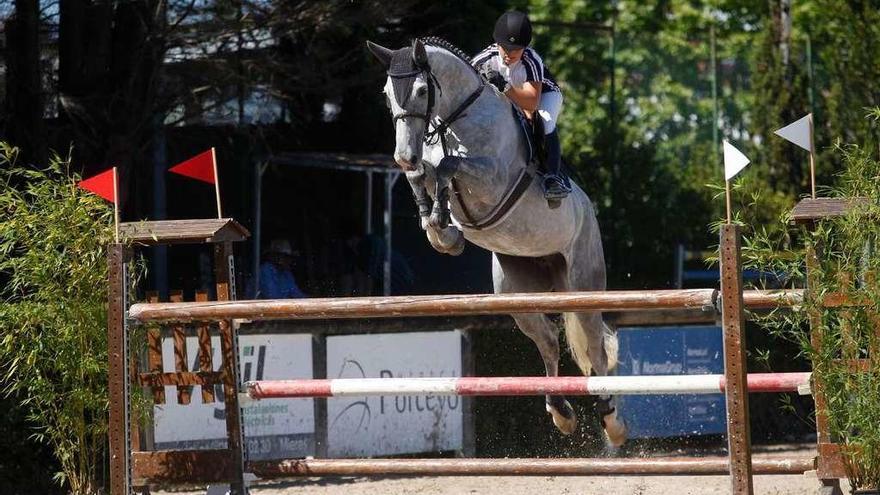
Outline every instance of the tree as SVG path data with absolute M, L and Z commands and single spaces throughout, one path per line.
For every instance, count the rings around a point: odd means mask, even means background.
M 4 120 L 5 134 L 24 150 L 21 157 L 23 161 L 33 163 L 44 163 L 47 158 L 47 133 L 43 118 L 43 98 L 41 73 L 40 34 L 41 23 L 38 0 L 15 0 L 15 13 L 5 22 L 6 54 L 6 115 Z

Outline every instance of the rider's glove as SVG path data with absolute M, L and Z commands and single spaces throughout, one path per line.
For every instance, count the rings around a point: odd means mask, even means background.
M 498 71 L 494 70 L 489 70 L 485 75 L 487 82 L 492 85 L 496 87 L 499 91 L 503 93 L 510 88 L 509 84 L 505 79 Z

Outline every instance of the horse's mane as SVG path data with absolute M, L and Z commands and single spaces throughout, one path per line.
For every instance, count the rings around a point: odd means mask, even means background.
M 470 56 L 466 54 L 463 50 L 454 45 L 450 42 L 442 38 L 435 36 L 431 36 L 427 37 L 421 37 L 418 39 L 426 45 L 441 48 L 449 52 L 458 58 L 474 71 L 478 76 L 479 74 L 477 71 L 472 65 L 472 60 Z

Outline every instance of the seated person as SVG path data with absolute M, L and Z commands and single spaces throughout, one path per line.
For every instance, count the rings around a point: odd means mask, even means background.
M 565 198 L 572 190 L 562 175 L 561 168 L 562 157 L 560 140 L 555 126 L 562 109 L 563 98 L 561 89 L 537 52 L 529 46 L 532 40 L 532 28 L 528 15 L 517 11 L 508 11 L 497 20 L 493 33 L 494 43 L 475 56 L 472 63 L 479 72 L 485 75 L 488 81 L 532 118 L 535 113 L 543 120 L 546 150 L 546 173 L 543 180 L 544 195 L 549 200 L 559 200 Z
M 276 299 L 299 298 L 307 297 L 297 285 L 292 270 L 294 259 L 294 253 L 288 240 L 276 239 L 270 242 L 269 250 L 263 256 L 263 260 L 260 267 L 260 289 L 257 297 L 263 299 Z

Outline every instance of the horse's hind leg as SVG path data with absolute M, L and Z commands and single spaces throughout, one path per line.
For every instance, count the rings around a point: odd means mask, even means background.
M 549 291 L 552 287 L 552 280 L 547 269 L 540 260 L 493 254 L 493 276 L 496 293 Z M 543 314 L 516 314 L 512 315 L 519 329 L 535 343 L 544 362 L 546 376 L 551 377 L 558 376 L 558 366 L 560 353 L 557 327 Z M 577 420 L 574 410 L 564 396 L 548 396 L 546 398 L 546 407 L 559 431 L 566 435 L 573 433 L 577 425 Z
M 595 312 L 565 313 L 565 325 L 566 337 L 573 356 L 584 374 L 588 376 L 592 372 L 599 376 L 606 376 L 616 366 L 617 356 L 617 333 L 603 321 L 601 313 Z M 606 290 L 606 277 L 604 259 L 595 218 L 590 209 L 588 221 L 573 245 L 565 261 L 553 271 L 555 284 L 560 290 L 571 291 L 587 291 Z M 619 417 L 616 399 L 610 395 L 597 397 L 597 409 L 609 444 L 614 447 L 622 445 L 626 441 L 627 431 L 624 421 Z
M 524 314 L 522 315 L 512 315 L 517 325 L 522 332 L 534 341 L 544 362 L 546 376 L 551 377 L 558 376 L 559 349 L 558 330 L 545 314 Z M 546 410 L 551 414 L 554 424 L 562 433 L 567 435 L 573 433 L 577 425 L 577 419 L 571 404 L 562 396 L 556 396 L 546 395 Z
M 572 313 L 566 314 L 566 335 L 570 342 L 576 339 L 575 335 L 579 335 L 588 341 L 587 353 L 594 373 L 599 376 L 607 376 L 616 365 L 617 353 L 617 339 L 615 333 L 603 320 L 600 313 Z M 617 397 L 609 395 L 597 397 L 596 408 L 602 423 L 608 443 L 614 447 L 619 447 L 627 440 L 627 429 L 624 422 L 618 415 Z M 589 370 L 585 370 L 585 374 L 589 374 Z M 580 365 L 581 359 L 576 359 Z

